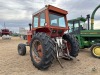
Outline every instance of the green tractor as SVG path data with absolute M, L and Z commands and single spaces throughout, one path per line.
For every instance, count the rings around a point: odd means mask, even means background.
M 69 20 L 68 21 L 69 29 L 69 33 L 75 35 L 75 36 L 77 39 L 79 43 L 80 48 L 84 49 L 85 48 L 90 48 L 91 52 L 92 55 L 97 58 L 100 58 L 100 29 L 96 30 L 95 31 L 93 25 L 94 27 L 94 17 L 95 13 L 98 9 L 99 7 L 100 9 L 100 5 L 96 7 L 91 16 L 91 28 L 89 22 L 90 15 L 86 15 L 88 16 L 85 18 L 81 16 L 81 17 L 75 19 Z M 87 20 L 87 25 L 86 23 Z

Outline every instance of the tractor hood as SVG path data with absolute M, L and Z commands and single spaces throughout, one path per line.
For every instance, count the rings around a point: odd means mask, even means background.
M 91 37 L 89 36 L 94 37 L 100 37 L 100 30 L 83 30 L 80 32 L 81 36 L 86 37 Z

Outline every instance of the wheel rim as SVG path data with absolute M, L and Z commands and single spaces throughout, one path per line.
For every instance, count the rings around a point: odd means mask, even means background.
M 38 40 L 34 40 L 33 44 L 32 45 L 32 54 L 33 58 L 35 61 L 35 62 L 39 63 L 41 60 L 43 56 L 43 48 L 41 42 Z
M 97 46 L 93 48 L 93 53 L 95 56 L 99 56 L 100 58 L 100 47 L 98 46 Z

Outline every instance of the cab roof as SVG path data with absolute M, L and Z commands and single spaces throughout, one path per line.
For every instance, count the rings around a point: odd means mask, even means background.
M 34 13 L 32 14 L 35 15 L 45 10 L 52 11 L 66 15 L 67 13 L 68 15 L 68 11 L 64 10 L 54 6 L 50 5 L 46 5 L 45 7 Z
M 86 20 L 87 19 L 83 17 L 79 17 L 75 19 L 68 20 L 68 23 L 73 23 L 74 20 L 76 24 L 77 22 L 78 24 L 78 20 L 79 21 L 85 22 Z

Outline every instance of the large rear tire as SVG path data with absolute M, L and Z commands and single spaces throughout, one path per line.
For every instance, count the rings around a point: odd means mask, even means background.
M 40 32 L 42 33 L 37 33 L 33 35 L 33 37 L 31 41 L 30 50 L 30 54 L 31 60 L 34 66 L 39 69 L 41 70 L 45 70 L 46 69 L 51 65 L 54 58 L 53 56 L 54 52 L 53 51 L 54 47 L 52 39 L 44 33 Z
M 98 58 L 100 58 L 100 43 L 99 43 L 92 45 L 90 49 L 91 51 L 92 56 Z
M 69 52 L 70 56 L 76 57 L 77 55 L 78 57 L 79 49 L 79 45 L 76 39 L 73 35 L 68 34 L 64 34 L 66 35 L 63 35 L 63 39 L 67 41 L 68 45 L 67 45 Z

